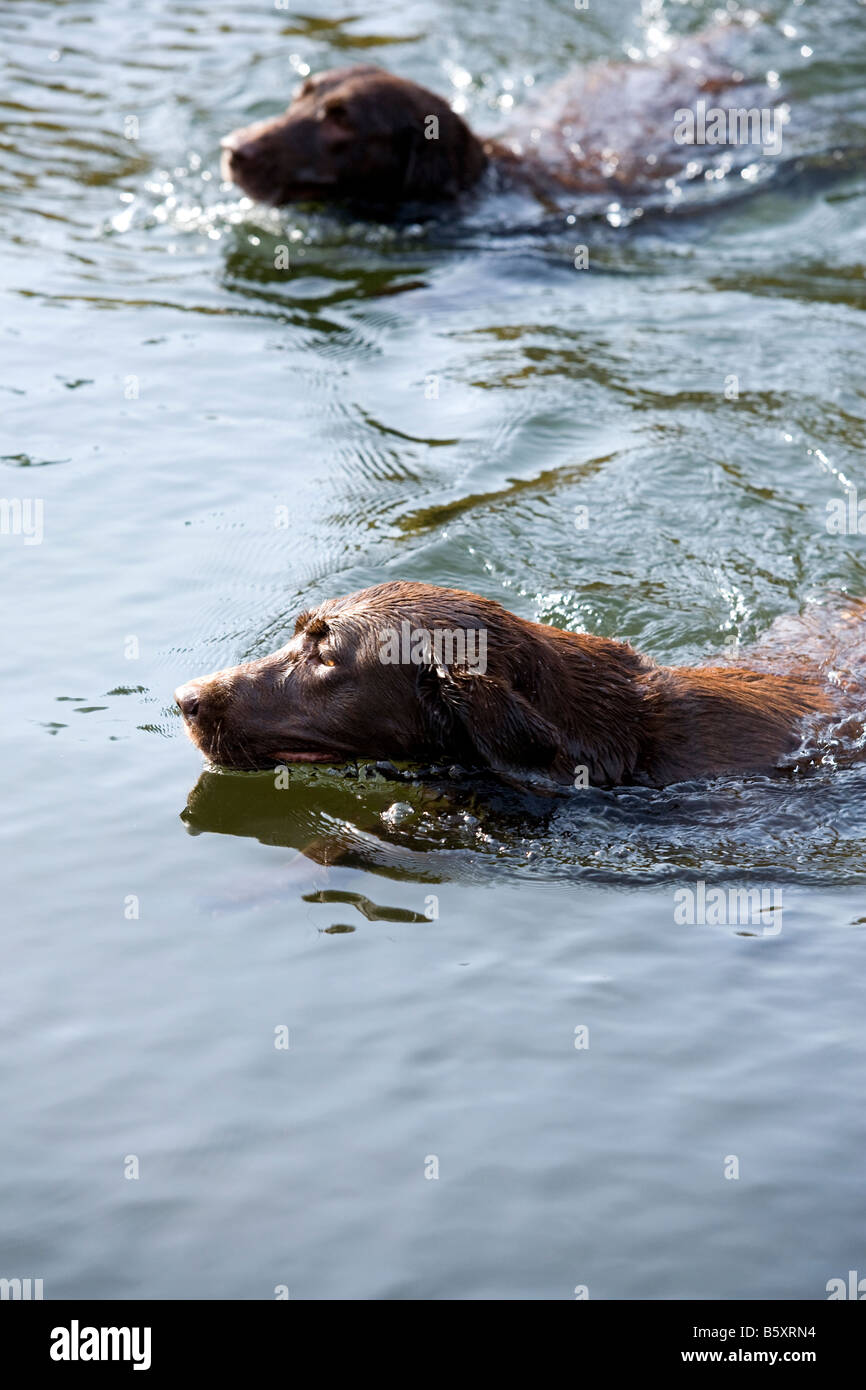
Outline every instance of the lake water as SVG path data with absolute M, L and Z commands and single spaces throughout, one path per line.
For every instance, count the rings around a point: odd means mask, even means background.
M 827 531 L 827 504 L 865 480 L 866 9 L 854 0 L 771 1 L 744 37 L 751 76 L 777 73 L 797 131 L 779 164 L 690 181 L 640 218 L 602 199 L 533 227 L 511 207 L 477 206 L 463 219 L 380 228 L 324 211 L 255 209 L 218 181 L 219 136 L 283 106 L 303 71 L 371 59 L 461 100 L 475 127 L 493 132 L 541 85 L 590 60 L 616 58 L 712 21 L 710 6 L 658 3 L 384 3 L 338 17 L 326 0 L 306 0 L 302 14 L 264 4 L 20 0 L 2 13 L 1 495 L 41 511 L 41 544 L 2 534 L 6 798 L 0 1174 L 0 1277 L 43 1277 L 46 1297 L 296 1298 L 574 1298 L 824 1298 L 827 1280 L 866 1268 L 863 1075 L 866 1064 L 866 770 L 830 759 L 810 777 L 589 794 L 552 809 L 386 776 L 371 767 L 297 770 L 281 793 L 270 775 L 204 773 L 171 702 L 179 682 L 282 644 L 302 606 L 397 576 L 477 589 L 527 617 L 625 638 L 662 661 L 699 662 L 834 589 L 866 594 L 864 537 Z M 744 920 L 727 892 L 745 885 L 762 905 Z M 590 271 L 574 269 L 575 245 L 589 246 Z M 277 246 L 290 247 L 290 273 L 274 267 Z M 699 910 L 720 889 L 725 912 Z

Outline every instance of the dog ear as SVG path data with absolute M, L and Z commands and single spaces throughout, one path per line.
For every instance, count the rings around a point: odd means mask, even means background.
M 419 672 L 419 691 L 425 699 L 430 735 L 434 741 L 459 753 L 459 759 L 467 765 L 484 765 L 501 775 L 511 778 L 518 773 L 543 773 L 560 781 L 566 767 L 568 752 L 564 735 L 502 677 L 434 664 Z
M 465 766 L 487 766 L 506 782 L 547 795 L 582 786 L 612 786 L 626 781 L 637 754 L 635 740 L 615 734 L 615 727 L 592 733 L 562 726 L 543 713 L 515 686 L 508 675 L 482 674 L 471 669 L 446 667 L 434 662 L 419 673 L 419 691 L 426 714 L 425 721 L 431 746 L 445 751 Z M 573 780 L 580 769 L 587 780 L 580 782 Z
M 413 125 L 404 136 L 405 155 L 402 194 L 406 199 L 425 201 L 456 196 L 459 189 L 448 153 L 441 140 L 428 139 Z
M 431 200 L 456 197 L 462 189 L 470 187 L 480 175 L 484 164 L 484 155 L 476 139 L 459 116 L 447 109 L 433 116 L 419 117 L 405 134 L 405 158 L 403 182 L 403 196 L 408 199 Z M 437 120 L 436 138 L 427 136 L 427 120 Z

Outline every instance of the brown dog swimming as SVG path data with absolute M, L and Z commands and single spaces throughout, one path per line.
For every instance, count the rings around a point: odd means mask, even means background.
M 697 153 L 694 143 L 676 143 L 675 112 L 693 107 L 701 98 L 715 108 L 775 107 L 782 99 L 763 88 L 746 93 L 741 72 L 721 60 L 719 51 L 730 36 L 729 28 L 719 28 L 679 45 L 657 63 L 593 63 L 535 96 L 521 115 L 521 123 L 495 140 L 478 137 L 444 99 L 411 81 L 366 64 L 323 72 L 306 80 L 283 115 L 231 132 L 223 141 L 222 173 L 255 200 L 278 205 L 302 200 L 335 201 L 392 210 L 403 204 L 451 201 L 478 184 L 487 169 L 493 173 L 499 186 L 522 187 L 543 201 L 563 192 L 642 192 L 680 174 Z
M 192 741 L 213 763 L 246 770 L 290 762 L 343 762 L 357 757 L 448 763 L 484 768 L 512 780 L 551 786 L 641 784 L 656 786 L 722 774 L 771 771 L 793 757 L 810 722 L 827 724 L 856 713 L 866 679 L 866 609 L 853 601 L 822 623 L 807 618 L 778 620 L 748 666 L 737 664 L 692 668 L 659 666 L 624 643 L 529 622 L 478 594 L 419 583 L 389 582 L 325 603 L 298 618 L 294 636 L 284 648 L 269 656 L 190 681 L 174 693 Z M 846 675 L 842 647 L 852 656 Z

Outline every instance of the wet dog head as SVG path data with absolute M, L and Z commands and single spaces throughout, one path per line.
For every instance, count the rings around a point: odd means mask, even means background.
M 452 762 L 502 771 L 518 768 L 569 771 L 577 748 L 560 715 L 566 708 L 566 671 L 572 681 L 582 668 L 591 682 L 593 664 L 580 645 L 582 638 L 526 622 L 486 599 L 470 593 L 396 581 L 328 602 L 298 618 L 294 635 L 287 645 L 268 657 L 223 670 L 180 687 L 175 696 L 191 738 L 211 762 L 237 768 L 265 768 L 291 761 L 341 762 L 356 757 Z
M 222 174 L 255 200 L 277 205 L 302 200 L 337 200 L 387 207 L 403 202 L 450 199 L 477 181 L 487 161 L 481 145 L 445 101 L 420 86 L 368 65 L 329 71 L 307 79 L 284 114 L 233 132 L 223 140 Z

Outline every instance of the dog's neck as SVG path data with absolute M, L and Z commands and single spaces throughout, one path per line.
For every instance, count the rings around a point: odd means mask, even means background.
M 646 678 L 647 729 L 651 731 L 638 772 L 655 785 L 697 777 L 710 777 L 727 773 L 771 771 L 792 755 L 800 745 L 809 715 L 830 714 L 833 705 L 827 689 L 810 676 L 777 675 L 734 666 L 697 668 L 660 668 Z
M 556 189 L 561 190 L 567 184 L 539 159 L 530 152 L 519 152 L 496 140 L 485 139 L 477 142 L 483 162 L 479 176 L 486 174 L 488 178 L 492 175 L 496 185 L 502 190 L 526 192 L 545 204 L 550 203 L 552 192 Z M 567 185 L 573 192 L 578 185 L 573 179 Z
M 565 715 L 568 741 L 556 773 L 570 777 L 573 767 L 585 766 L 589 786 L 633 782 L 660 785 L 692 778 L 772 769 L 798 749 L 803 723 L 810 715 L 829 713 L 833 707 L 828 689 L 807 673 L 802 676 L 776 675 L 738 667 L 658 667 L 626 645 L 586 634 L 561 634 L 567 640 L 562 653 L 563 686 L 548 691 L 546 715 L 552 719 L 568 697 L 569 689 L 575 692 Z
M 488 139 L 478 142 L 483 161 L 480 173 L 492 177 L 499 190 L 526 193 L 551 210 L 559 207 L 558 199 L 567 194 L 598 193 L 616 188 L 616 181 L 588 164 L 572 160 L 561 160 L 554 162 L 542 158 L 533 150 L 516 149 L 502 142 Z

